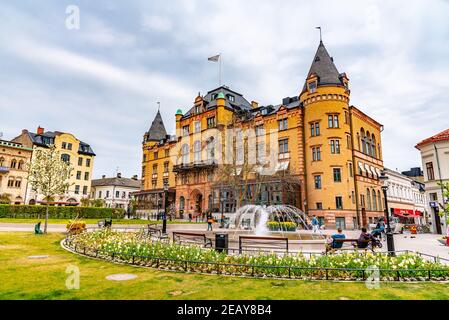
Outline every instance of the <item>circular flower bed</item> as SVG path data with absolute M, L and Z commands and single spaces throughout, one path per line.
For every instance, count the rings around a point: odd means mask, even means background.
M 232 275 L 241 276 L 312 279 L 347 280 L 364 280 L 372 274 L 372 268 L 378 269 L 380 279 L 389 281 L 410 280 L 416 281 L 433 280 L 449 280 L 449 266 L 436 262 L 428 261 L 415 254 L 406 253 L 393 257 L 381 253 L 377 254 L 357 252 L 353 252 L 334 255 L 320 255 L 307 257 L 301 253 L 295 254 L 282 255 L 261 252 L 256 254 L 229 255 L 210 249 L 204 249 L 199 247 L 152 241 L 141 233 L 126 233 L 103 230 L 69 235 L 65 241 L 66 246 L 77 252 L 113 261 L 128 263 L 168 270 Z

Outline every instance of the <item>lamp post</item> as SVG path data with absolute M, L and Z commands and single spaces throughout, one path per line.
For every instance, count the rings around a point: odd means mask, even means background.
M 394 236 L 393 235 L 390 224 L 390 214 L 389 212 L 387 194 L 388 186 L 386 182 L 388 178 L 385 173 L 385 171 L 382 171 L 379 180 L 383 182 L 382 189 L 384 197 L 385 215 L 386 215 L 387 223 L 387 230 L 386 234 L 387 238 L 387 249 L 390 256 L 395 256 Z
M 165 234 L 166 234 L 167 223 L 167 219 L 168 205 L 168 184 L 164 184 L 164 211 L 163 220 L 162 233 Z
M 220 194 L 220 198 L 221 214 L 221 219 L 220 228 L 224 228 L 224 202 L 225 200 L 224 193 L 221 189 Z

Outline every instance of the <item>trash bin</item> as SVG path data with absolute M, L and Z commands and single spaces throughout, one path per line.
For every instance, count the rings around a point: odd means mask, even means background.
M 218 252 L 224 252 L 228 253 L 228 245 L 229 241 L 228 234 L 226 233 L 216 233 L 215 236 L 215 250 Z

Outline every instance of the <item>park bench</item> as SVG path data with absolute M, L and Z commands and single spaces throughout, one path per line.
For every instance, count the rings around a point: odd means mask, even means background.
M 205 234 L 192 233 L 182 232 L 173 232 L 173 243 L 184 244 L 190 244 L 197 245 L 201 246 L 205 248 L 212 248 L 212 240 L 208 238 L 207 238 Z
M 43 234 L 43 232 L 40 228 L 41 222 L 40 222 L 36 224 L 34 230 L 36 235 L 37 234 Z
M 168 235 L 163 233 L 162 234 L 162 229 L 160 228 L 158 224 L 148 224 L 147 227 L 147 236 L 152 237 L 154 237 L 160 240 L 167 239 L 168 239 Z
M 105 219 L 98 221 L 98 226 L 99 228 L 103 228 L 112 227 L 112 218 L 108 218 L 110 219 Z
M 269 251 L 288 252 L 289 249 L 288 244 L 288 238 L 282 237 L 272 237 L 250 236 L 239 236 L 239 252 L 241 255 L 243 251 L 255 252 L 260 251 Z
M 336 239 L 334 240 L 335 242 L 344 244 L 345 243 L 351 243 L 353 247 L 341 248 L 330 248 L 332 249 L 326 251 L 326 253 L 333 252 L 340 250 L 370 250 L 374 253 L 375 247 L 371 244 L 372 240 L 368 240 L 361 242 L 366 245 L 362 248 L 358 248 L 358 239 L 349 239 L 345 238 L 347 239 Z

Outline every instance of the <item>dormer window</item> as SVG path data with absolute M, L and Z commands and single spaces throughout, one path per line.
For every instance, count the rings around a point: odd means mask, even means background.
M 227 99 L 231 102 L 235 102 L 235 97 L 232 95 L 228 94 L 227 96 L 226 94 Z
M 262 116 L 263 115 L 267 115 L 268 111 L 267 108 L 263 108 L 261 111 Z
M 216 100 L 216 99 L 218 95 L 218 94 L 215 93 L 211 95 L 211 100 Z
M 308 89 L 310 93 L 315 93 L 317 88 L 317 82 L 315 81 L 311 82 L 309 82 L 308 85 Z
M 199 114 L 200 112 L 200 106 L 198 105 L 196 106 L 195 107 L 195 114 Z

